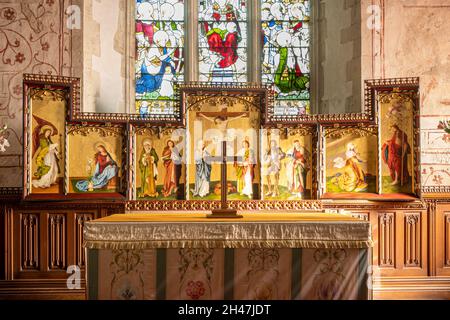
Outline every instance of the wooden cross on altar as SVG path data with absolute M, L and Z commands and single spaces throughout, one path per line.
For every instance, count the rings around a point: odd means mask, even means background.
M 206 216 L 209 218 L 242 218 L 242 215 L 238 214 L 236 209 L 229 208 L 227 200 L 228 191 L 227 170 L 227 164 L 230 160 L 234 163 L 238 161 L 242 161 L 242 157 L 232 156 L 234 157 L 227 157 L 227 141 L 222 141 L 222 155 L 219 157 L 207 157 L 205 160 L 209 162 L 216 161 L 221 161 L 221 208 L 219 209 L 212 210 L 212 214 Z

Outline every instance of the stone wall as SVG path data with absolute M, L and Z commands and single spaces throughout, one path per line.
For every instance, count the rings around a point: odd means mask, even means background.
M 124 113 L 128 111 L 126 107 L 127 69 L 126 61 L 127 51 L 128 32 L 127 25 L 127 3 L 132 3 L 132 1 L 122 0 L 84 0 L 83 7 L 84 16 L 83 31 L 83 77 L 83 110 L 89 112 L 103 112 L 110 113 L 119 112 Z
M 422 182 L 425 187 L 450 187 L 450 135 L 443 130 L 438 128 L 439 122 L 450 118 L 450 2 L 446 0 L 362 0 L 361 10 L 363 14 L 362 25 L 362 46 L 363 60 L 362 79 L 375 78 L 420 77 L 421 111 L 422 175 Z M 378 14 L 369 9 L 371 5 L 377 6 L 374 9 L 379 11 L 379 28 L 369 28 L 371 14 Z
M 316 32 L 314 41 L 318 43 L 318 59 L 313 59 L 313 63 L 318 63 L 317 67 L 318 77 L 317 82 L 318 90 L 317 95 L 319 98 L 318 104 L 319 113 L 338 113 L 361 112 L 362 108 L 361 103 L 361 35 L 360 29 L 361 21 L 361 13 L 360 2 L 355 0 L 319 0 L 317 11 L 318 26 L 315 30 Z

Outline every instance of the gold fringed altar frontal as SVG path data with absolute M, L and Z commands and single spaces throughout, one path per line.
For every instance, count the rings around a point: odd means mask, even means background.
M 244 214 L 244 219 L 237 221 L 206 219 L 204 214 L 134 214 L 116 215 L 85 223 L 84 231 L 85 247 L 92 249 L 123 249 L 178 248 L 325 248 L 370 248 L 373 244 L 371 238 L 370 223 L 343 214 L 291 214 Z

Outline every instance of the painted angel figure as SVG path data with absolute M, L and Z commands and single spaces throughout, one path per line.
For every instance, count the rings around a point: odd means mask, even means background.
M 59 161 L 58 144 L 52 141 L 52 137 L 57 136 L 58 132 L 57 128 L 49 122 L 33 115 L 37 125 L 33 133 L 33 157 L 36 156 L 35 161 L 37 168 L 33 175 L 35 179 L 32 181 L 32 185 L 36 188 L 48 188 L 55 184 L 60 172 Z

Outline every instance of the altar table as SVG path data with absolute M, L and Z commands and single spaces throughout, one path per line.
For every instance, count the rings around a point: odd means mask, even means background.
M 238 220 L 216 219 L 206 219 L 204 214 L 195 213 L 185 214 L 176 213 L 160 214 L 143 213 L 115 215 L 85 223 L 84 234 L 87 262 L 87 299 L 192 300 L 252 300 L 371 299 L 371 289 L 368 267 L 371 262 L 371 249 L 372 245 L 370 223 L 354 218 L 350 215 L 312 212 L 296 213 L 244 213 L 244 218 Z

